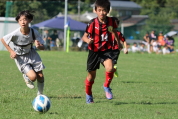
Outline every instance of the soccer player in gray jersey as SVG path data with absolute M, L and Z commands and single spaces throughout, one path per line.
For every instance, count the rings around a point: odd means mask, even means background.
M 43 64 L 41 59 L 39 55 L 33 47 L 33 44 L 35 44 L 36 48 L 42 50 L 44 50 L 44 42 L 40 35 L 38 31 L 29 27 L 29 23 L 33 20 L 33 16 L 34 16 L 30 11 L 26 10 L 27 11 L 21 11 L 16 17 L 16 21 L 19 23 L 20 27 L 14 31 L 4 36 L 1 40 L 1 41 L 6 48 L 9 52 L 10 54 L 10 58 L 15 60 L 15 62 L 17 66 L 21 73 L 23 73 L 23 77 L 25 81 L 27 86 L 32 89 L 34 88 L 34 86 L 33 82 L 37 79 L 37 84 L 38 90 L 37 95 L 43 94 L 44 82 L 44 76 L 42 71 L 45 67 Z

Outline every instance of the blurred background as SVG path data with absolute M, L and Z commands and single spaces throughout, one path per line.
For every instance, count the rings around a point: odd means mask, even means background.
M 143 40 L 143 38 L 146 33 L 150 33 L 154 30 L 157 35 L 161 32 L 165 35 L 171 31 L 174 31 L 175 38 L 176 40 L 178 28 L 178 0 L 121 0 L 123 1 L 117 0 L 110 0 L 111 4 L 111 10 L 108 16 L 112 16 L 116 17 L 120 20 L 120 24 L 118 28 L 124 35 L 127 40 Z M 65 2 L 67 1 L 67 16 L 73 20 L 77 21 L 86 25 L 91 19 L 97 17 L 93 10 L 94 2 L 95 0 L 54 0 L 52 1 L 48 0 L 44 1 L 38 0 L 34 0 L 28 1 L 30 0 L 16 1 L 15 0 L 9 1 L 1 0 L 0 5 L 0 36 L 1 38 L 6 34 L 11 32 L 19 27 L 18 23 L 15 20 L 16 15 L 23 10 L 35 10 L 34 16 L 35 15 L 34 19 L 31 24 L 31 26 L 35 25 L 44 21 L 52 19 L 58 17 L 64 17 L 65 13 Z M 50 34 L 55 30 L 57 30 L 59 34 L 61 42 L 64 40 L 64 28 L 45 27 L 47 26 L 34 27 L 34 28 L 38 29 L 43 36 L 45 29 L 48 29 Z M 83 34 L 85 29 L 81 29 L 79 30 L 71 30 L 70 34 L 71 46 L 75 45 L 76 37 L 80 39 Z M 0 50 L 4 50 L 4 48 L 0 42 Z M 76 26 L 80 28 L 80 25 Z M 71 40 L 74 39 L 74 42 Z M 62 43 L 59 45 L 63 45 Z

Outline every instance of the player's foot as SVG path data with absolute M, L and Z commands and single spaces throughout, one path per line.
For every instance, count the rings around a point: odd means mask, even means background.
M 37 93 L 37 97 L 39 95 L 44 95 L 38 91 Z
M 114 76 L 114 77 L 118 77 L 118 75 L 117 66 L 115 64 L 114 69 L 115 69 Z
M 93 96 L 91 95 L 86 94 L 86 103 L 91 104 L 89 103 L 94 103 L 93 98 Z
M 23 77 L 25 82 L 28 88 L 29 87 L 31 89 L 35 88 L 34 87 L 34 84 L 33 83 L 28 77 L 26 74 L 23 74 Z
M 113 98 L 113 95 L 111 91 L 112 89 L 109 87 L 105 87 L 103 86 L 106 96 L 107 99 L 110 100 Z

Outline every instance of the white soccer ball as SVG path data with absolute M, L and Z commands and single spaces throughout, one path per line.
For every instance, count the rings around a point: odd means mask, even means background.
M 47 96 L 43 95 L 39 95 L 33 100 L 32 105 L 34 109 L 35 110 L 41 113 L 43 113 L 47 112 L 50 108 L 51 104 L 50 100 Z

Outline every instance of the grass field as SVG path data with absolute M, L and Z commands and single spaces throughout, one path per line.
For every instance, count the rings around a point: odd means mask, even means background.
M 45 79 L 45 87 L 44 94 L 51 98 L 52 105 L 49 111 L 44 114 L 40 114 L 34 111 L 31 102 L 36 97 L 37 89 L 38 88 L 32 89 L 27 88 L 23 80 L 22 75 L 18 70 L 13 60 L 10 59 L 8 51 L 0 51 L 0 119 L 177 119 L 178 117 L 178 54 L 165 55 L 147 54 L 135 54 L 131 53 L 127 55 L 121 53 L 118 64 L 119 77 L 113 79 L 111 86 L 114 96 L 114 100 L 107 100 L 102 87 L 104 80 L 104 69 L 102 66 L 97 72 L 97 76 L 93 88 L 94 104 L 86 104 L 85 102 L 84 81 L 86 77 L 86 66 L 87 52 L 70 52 L 68 53 L 56 51 L 40 51 L 39 53 L 41 56 L 46 67 L 44 71 Z

